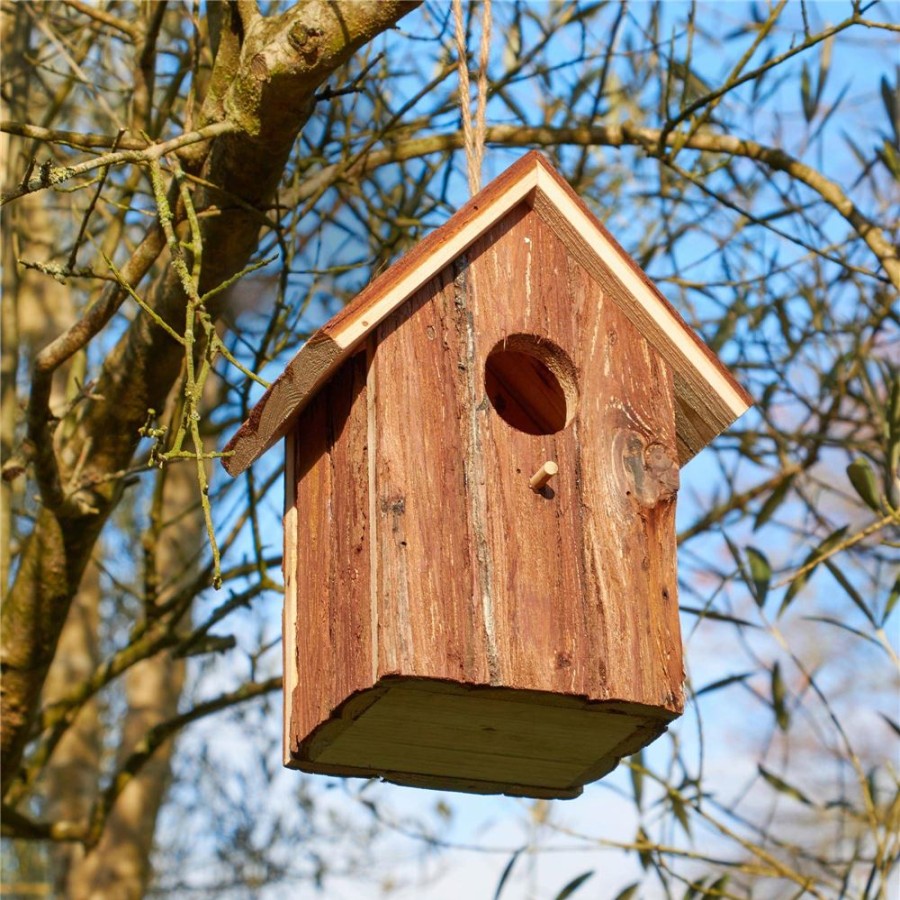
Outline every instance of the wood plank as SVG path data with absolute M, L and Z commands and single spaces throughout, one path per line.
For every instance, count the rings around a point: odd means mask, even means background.
M 657 735 L 665 723 L 614 713 L 585 703 L 561 706 L 553 696 L 532 694 L 528 703 L 508 701 L 520 692 L 496 689 L 492 698 L 480 690 L 467 690 L 435 682 L 392 680 L 369 692 L 375 702 L 361 696 L 346 706 L 341 727 L 327 726 L 328 739 L 315 741 L 315 749 L 295 764 L 309 771 L 330 771 L 336 774 L 377 774 L 406 783 L 428 776 L 429 786 L 471 790 L 492 782 L 493 789 L 534 796 L 536 791 L 552 791 L 554 796 L 572 796 L 585 772 L 596 778 L 615 765 L 618 758 L 611 753 L 646 742 L 648 729 Z
M 576 442 L 577 430 L 574 425 L 556 434 L 536 435 L 517 430 L 501 418 L 488 403 L 478 403 L 476 424 L 484 474 L 473 487 L 473 502 L 487 511 L 485 518 L 492 563 L 488 574 L 502 685 L 597 697 L 598 691 L 594 669 L 603 658 L 602 631 L 584 617 L 591 607 L 591 589 L 584 584 L 580 553 L 580 520 Z M 518 208 L 474 245 L 465 275 L 465 292 L 474 323 L 477 356 L 475 368 L 483 379 L 487 357 L 497 345 L 513 342 L 516 335 L 535 335 L 549 346 L 571 349 L 579 340 L 565 279 L 567 256 L 552 234 L 547 242 L 539 219 L 526 207 Z M 546 460 L 556 462 L 560 470 L 545 495 L 533 492 L 528 481 Z M 481 382 L 479 400 L 486 389 Z
M 677 603 L 676 552 L 674 522 L 675 500 L 679 480 L 672 375 L 667 364 L 592 276 L 587 279 L 578 259 L 568 257 L 569 283 L 580 287 L 571 290 L 581 337 L 576 347 L 576 363 L 582 379 L 577 425 L 580 444 L 579 479 L 582 529 L 581 542 L 586 584 L 594 590 L 599 613 L 590 626 L 604 634 L 602 697 L 624 699 L 665 708 L 678 715 L 683 707 L 683 670 Z
M 753 400 L 655 287 L 562 179 L 549 168 L 541 167 L 538 176 L 539 189 L 535 196 L 534 207 L 586 269 L 597 279 L 606 295 L 614 301 L 678 376 L 680 408 L 694 411 L 690 428 L 682 437 L 682 465 L 748 409 Z M 685 418 L 679 416 L 679 424 L 687 425 Z
M 349 696 L 372 685 L 372 627 L 369 589 L 370 563 L 368 476 L 368 428 L 366 396 L 367 356 L 363 352 L 350 359 L 309 406 L 298 424 L 296 475 L 298 480 L 295 507 L 303 528 L 297 539 L 297 592 L 296 627 L 298 683 L 293 695 L 291 752 L 296 752 L 297 743 L 322 722 Z
M 373 371 L 378 387 L 373 400 L 377 446 L 375 480 L 377 549 L 377 595 L 379 638 L 379 676 L 397 673 L 480 683 L 488 681 L 489 637 L 485 631 L 478 580 L 476 540 L 470 525 L 466 484 L 468 477 L 465 429 L 460 427 L 472 404 L 466 378 L 467 338 L 460 325 L 453 284 L 448 277 L 433 280 L 378 329 Z
M 283 536 L 282 574 L 285 592 L 282 614 L 283 706 L 283 759 L 286 766 L 290 761 L 291 711 L 292 699 L 297 681 L 297 641 L 296 636 L 297 604 L 296 599 L 297 581 L 296 574 L 298 541 L 296 495 L 296 446 L 293 434 L 289 434 L 285 441 Z

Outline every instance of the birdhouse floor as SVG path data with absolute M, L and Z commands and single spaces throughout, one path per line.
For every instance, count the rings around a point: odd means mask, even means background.
M 592 702 L 576 697 L 508 688 L 460 685 L 442 681 L 391 677 L 349 699 L 294 749 L 289 765 L 304 771 L 344 776 L 381 777 L 394 783 L 476 793 L 503 793 L 527 797 L 568 798 L 580 795 L 583 785 L 613 770 L 621 757 L 635 752 L 663 733 L 670 718 L 659 710 L 628 703 Z

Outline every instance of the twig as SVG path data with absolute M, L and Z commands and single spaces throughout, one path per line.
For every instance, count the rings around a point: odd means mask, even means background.
M 127 163 L 144 164 L 152 162 L 167 154 L 193 144 L 237 131 L 239 126 L 227 121 L 212 124 L 198 130 L 184 134 L 165 142 L 148 147 L 143 150 L 123 150 L 107 154 L 75 165 L 60 167 L 50 166 L 36 178 L 32 178 L 3 195 L 0 199 L 1 206 L 26 194 L 57 186 L 77 176 L 99 168 Z
M 10 120 L 2 120 L 0 124 L 0 131 L 42 142 L 63 144 L 81 150 L 116 148 L 122 150 L 144 150 L 153 145 L 143 138 L 124 135 L 117 142 L 117 136 L 52 129 L 34 125 L 15 122 Z M 30 170 L 22 180 L 26 183 L 31 175 Z M 33 169 L 34 163 L 33 159 L 30 164 Z
M 76 0 L 62 0 L 66 5 L 100 23 L 108 26 L 122 33 L 132 40 L 137 41 L 139 34 L 138 29 L 126 21 L 115 16 L 105 10 L 93 5 Z
M 90 817 L 90 826 L 84 841 L 89 848 L 95 846 L 101 835 L 108 815 L 117 798 L 162 744 L 185 726 L 198 719 L 246 701 L 280 689 L 282 682 L 281 675 L 262 682 L 251 682 L 235 690 L 199 704 L 186 712 L 151 728 L 133 751 L 122 764 L 93 808 Z
M 900 290 L 900 253 L 884 232 L 861 212 L 838 185 L 816 170 L 780 149 L 728 135 L 702 131 L 690 137 L 683 146 L 700 151 L 741 157 L 758 161 L 775 171 L 783 171 L 815 192 L 850 223 L 880 262 L 890 283 Z M 641 147 L 651 155 L 657 154 L 661 130 L 636 126 L 627 122 L 621 125 L 598 125 L 568 128 L 558 127 L 504 125 L 487 127 L 486 140 L 491 143 L 513 146 L 599 145 L 613 147 L 632 146 Z M 465 142 L 460 131 L 410 139 L 376 151 L 363 152 L 349 164 L 339 163 L 324 168 L 301 185 L 298 195 L 300 201 L 319 195 L 342 176 L 358 176 L 388 164 L 462 148 Z M 673 144 L 679 136 L 669 135 L 666 144 Z
M 775 588 L 783 587 L 814 569 L 821 563 L 837 554 L 855 545 L 893 522 L 900 522 L 900 515 L 896 512 L 891 512 L 880 519 L 876 520 L 822 554 L 817 556 L 775 584 Z

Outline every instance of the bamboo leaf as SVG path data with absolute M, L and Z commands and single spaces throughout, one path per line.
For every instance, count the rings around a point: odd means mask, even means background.
M 732 616 L 709 609 L 704 609 L 682 605 L 680 605 L 680 611 L 700 617 L 716 621 L 726 622 L 743 627 L 759 628 L 759 626 L 747 620 L 738 617 Z
M 556 896 L 553 900 L 566 900 L 571 896 L 589 879 L 594 875 L 594 871 L 590 870 L 581 874 L 568 883 Z
M 881 500 L 874 472 L 866 459 L 862 457 L 858 457 L 849 464 L 846 471 L 851 484 L 862 499 L 870 508 L 877 512 L 881 511 Z
M 824 616 L 810 616 L 804 618 L 809 621 L 815 621 L 834 626 L 853 634 L 856 636 L 868 641 L 881 649 L 883 649 L 880 643 L 870 635 L 835 618 Z
M 893 131 L 896 142 L 900 145 L 900 73 L 898 73 L 898 82 L 896 87 L 890 85 L 886 76 L 882 77 L 880 83 L 881 94 L 887 115 Z
M 843 538 L 850 526 L 845 525 L 833 532 L 827 537 L 813 550 L 809 553 L 801 567 L 801 573 L 793 579 L 786 593 L 778 612 L 779 617 L 783 614 L 795 597 L 815 572 L 819 560 L 829 553 Z
M 759 607 L 763 607 L 767 596 L 772 576 L 771 566 L 765 554 L 753 547 L 749 547 L 745 550 L 749 565 L 750 577 L 749 586 Z
M 854 587 L 843 573 L 832 560 L 825 560 L 824 564 L 829 571 L 843 588 L 848 595 L 855 604 L 863 613 L 867 619 L 873 626 L 878 627 L 874 616 L 870 611 L 861 595 Z
M 726 888 L 730 879 L 730 875 L 724 875 L 718 879 L 704 891 L 703 896 L 712 898 L 724 896 L 725 887 Z
M 884 613 L 882 619 L 882 627 L 884 626 L 894 609 L 900 597 L 900 576 L 895 581 L 890 594 L 886 603 Z
M 636 837 L 635 843 L 639 845 L 638 853 L 640 865 L 645 872 L 652 864 L 652 856 L 651 852 L 648 848 L 651 844 L 649 837 L 643 827 L 639 827 Z
M 640 882 L 634 882 L 626 887 L 615 896 L 614 900 L 632 900 L 636 897 Z
M 704 877 L 692 882 L 688 885 L 683 896 L 683 900 L 695 900 L 695 898 L 702 897 L 705 895 L 705 890 L 704 886 L 706 878 Z
M 644 762 L 643 749 L 636 754 L 631 758 L 633 763 L 630 768 L 630 772 L 635 802 L 638 810 L 642 810 Z
M 900 181 L 900 155 L 890 141 L 884 139 L 881 147 L 877 152 L 878 156 L 884 164 L 895 180 Z
M 784 732 L 788 731 L 790 724 L 790 715 L 785 703 L 785 696 L 786 692 L 780 669 L 780 665 L 777 661 L 772 669 L 771 680 L 771 686 L 772 704 L 778 726 Z
M 805 805 L 810 806 L 814 805 L 810 799 L 801 791 L 797 788 L 791 785 L 780 777 L 769 771 L 759 763 L 758 770 L 763 779 L 777 791 L 793 798 Z
M 506 865 L 499 880 L 495 891 L 493 900 L 499 900 L 502 892 L 507 882 L 515 864 L 525 848 L 523 847 L 515 851 Z
M 894 731 L 900 737 L 900 724 L 883 713 L 878 713 L 885 721 Z
M 772 492 L 763 504 L 754 522 L 753 529 L 755 531 L 768 521 L 781 505 L 785 499 L 792 486 L 794 480 L 793 475 L 783 480 Z
M 817 107 L 817 101 L 813 96 L 811 88 L 811 79 L 808 66 L 805 62 L 802 67 L 800 81 L 801 101 L 804 117 L 808 124 L 815 115 Z
M 689 838 L 691 835 L 690 823 L 688 817 L 686 805 L 680 795 L 672 790 L 669 795 L 670 800 L 675 817 Z
M 711 693 L 736 683 L 742 682 L 755 673 L 751 672 L 746 672 L 740 674 L 732 675 L 718 680 L 707 685 L 695 692 L 695 697 L 699 697 L 707 693 Z

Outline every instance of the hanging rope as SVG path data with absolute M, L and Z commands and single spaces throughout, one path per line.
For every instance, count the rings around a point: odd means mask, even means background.
M 459 99 L 467 164 L 467 173 L 470 192 L 473 196 L 480 190 L 486 129 L 487 72 L 489 59 L 491 24 L 491 0 L 484 0 L 483 6 L 481 39 L 476 87 L 477 92 L 475 121 L 473 126 L 471 111 L 471 88 L 468 67 L 465 27 L 462 10 L 462 0 L 453 0 L 453 9 L 458 67 Z

